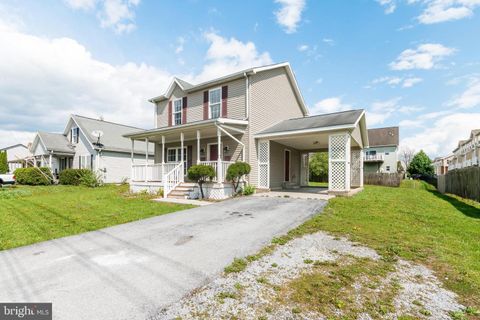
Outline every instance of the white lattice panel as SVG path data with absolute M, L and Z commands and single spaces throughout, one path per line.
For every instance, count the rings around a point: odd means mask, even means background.
M 360 150 L 351 150 L 351 164 L 350 168 L 351 176 L 351 185 L 354 186 L 361 186 L 362 182 L 361 180 L 362 172 L 362 151 Z
M 270 150 L 269 145 L 269 141 L 260 141 L 258 144 L 258 185 L 259 187 L 268 188 L 269 186 L 269 156 Z
M 349 191 L 350 189 L 350 137 L 349 133 L 342 133 L 329 136 L 329 190 L 334 191 Z

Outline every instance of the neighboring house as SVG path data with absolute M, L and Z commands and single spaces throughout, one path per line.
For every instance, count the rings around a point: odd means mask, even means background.
M 386 127 L 384 128 L 369 129 L 368 132 L 369 147 L 365 149 L 364 164 L 364 169 L 365 173 L 397 173 L 398 157 L 399 135 L 399 127 Z
M 0 149 L 1 152 L 7 152 L 7 160 L 9 168 L 9 172 L 13 173 L 17 168 L 25 167 L 26 164 L 25 159 L 31 156 L 31 154 L 28 147 L 22 144 L 18 144 Z
M 32 152 L 35 166 L 48 166 L 56 177 L 62 170 L 70 168 L 81 168 L 90 169 L 100 173 L 106 183 L 118 183 L 131 177 L 131 141 L 122 136 L 141 129 L 119 124 L 76 115 L 72 115 L 69 119 L 63 133 L 56 133 L 38 132 L 32 145 Z M 145 143 L 138 143 L 133 153 L 133 157 L 138 161 L 147 162 L 146 147 Z M 153 145 L 150 143 L 148 154 L 148 163 L 153 162 Z M 98 132 L 101 135 L 99 139 Z
M 453 157 L 449 163 L 449 170 L 468 167 L 472 166 L 476 166 L 480 165 L 480 129 L 475 129 L 471 131 L 469 139 L 465 140 L 459 140 L 457 147 L 453 151 Z
M 214 183 L 206 186 L 208 196 L 212 198 L 224 198 L 232 194 L 231 184 L 225 182 L 226 168 L 236 161 L 247 161 L 251 166 L 251 172 L 246 179 L 253 186 L 263 189 L 273 189 L 290 188 L 308 185 L 308 153 L 329 150 L 330 176 L 329 191 L 334 192 L 349 192 L 352 187 L 361 187 L 363 182 L 362 150 L 368 143 L 364 110 L 355 110 L 308 117 L 308 111 L 289 63 L 281 64 L 252 68 L 195 85 L 177 78 L 173 79 L 165 94 L 149 100 L 155 106 L 156 128 L 125 135 L 133 141 L 150 142 L 155 143 L 155 164 L 150 166 L 133 165 L 132 191 L 147 190 L 153 192 L 163 187 L 165 196 L 189 196 L 196 192 L 191 185 L 185 184 L 187 168 L 195 164 L 206 164 L 214 167 L 217 175 Z
M 432 164 L 434 168 L 435 175 L 443 175 L 447 173 L 449 169 L 449 164 L 453 158 L 453 154 L 443 157 L 438 157 L 433 160 Z

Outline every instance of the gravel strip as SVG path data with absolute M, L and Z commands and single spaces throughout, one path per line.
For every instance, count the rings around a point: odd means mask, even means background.
M 167 307 L 151 319 L 264 319 L 324 319 L 324 315 L 303 310 L 296 310 L 295 305 L 288 305 L 277 303 L 277 289 L 303 273 L 311 271 L 314 265 L 311 261 L 337 261 L 343 257 L 367 258 L 377 261 L 381 258 L 374 250 L 354 243 L 342 238 L 333 237 L 323 232 L 319 232 L 295 239 L 282 246 L 277 246 L 273 253 L 249 264 L 243 272 L 221 275 L 208 284 L 192 292 L 181 300 Z M 385 315 L 385 319 L 395 319 L 400 315 L 412 314 L 415 318 L 450 319 L 449 312 L 465 308 L 457 302 L 455 294 L 442 288 L 442 284 L 427 267 L 400 260 L 395 265 L 395 270 L 387 275 L 384 285 L 395 279 L 401 287 L 394 299 L 395 313 Z M 372 319 L 368 313 L 362 313 L 357 319 Z M 362 303 L 360 295 L 355 303 Z

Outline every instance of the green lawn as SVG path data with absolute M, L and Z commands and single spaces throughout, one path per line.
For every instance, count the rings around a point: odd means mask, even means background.
M 328 186 L 328 182 L 316 182 L 310 181 L 309 184 L 309 186 L 316 187 L 323 187 L 327 188 Z
M 77 186 L 16 187 L 0 189 L 0 250 L 16 247 L 93 230 L 181 210 L 193 207 L 188 205 L 169 204 L 150 201 L 151 196 L 143 195 L 133 195 L 128 193 L 128 185 L 118 186 L 109 185 L 94 189 Z
M 424 264 L 433 269 L 446 286 L 460 295 L 462 301 L 467 305 L 480 306 L 480 204 L 453 196 L 442 195 L 424 182 L 412 181 L 404 181 L 401 188 L 394 188 L 375 186 L 366 186 L 365 190 L 353 197 L 338 197 L 330 201 L 323 214 L 317 216 L 284 236 L 273 241 L 280 244 L 301 235 L 322 230 L 338 235 L 345 235 L 352 239 L 375 249 L 384 256 L 390 258 L 399 257 Z

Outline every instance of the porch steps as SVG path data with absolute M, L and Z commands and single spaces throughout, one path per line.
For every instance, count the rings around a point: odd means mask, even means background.
M 187 198 L 190 193 L 194 190 L 195 183 L 186 183 L 184 182 L 179 185 L 173 190 L 172 190 L 168 196 L 168 198 L 172 198 L 183 199 Z

